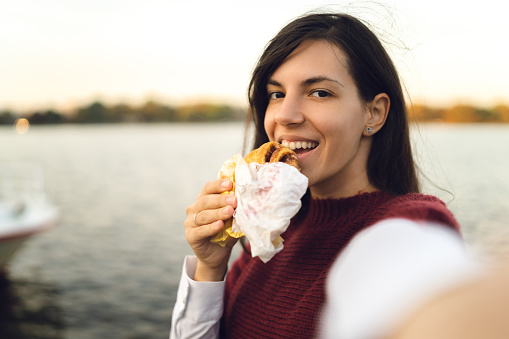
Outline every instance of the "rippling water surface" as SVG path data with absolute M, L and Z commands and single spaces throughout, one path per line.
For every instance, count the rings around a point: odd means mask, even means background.
M 39 163 L 44 170 L 48 194 L 61 211 L 59 226 L 31 239 L 12 261 L 6 279 L 0 281 L 0 338 L 167 338 L 183 256 L 190 253 L 184 238 L 183 227 L 186 206 L 192 203 L 206 181 L 214 178 L 222 162 L 241 150 L 243 135 L 242 124 L 157 124 L 149 125 L 34 126 L 26 135 L 17 135 L 12 128 L 0 127 L 0 161 L 27 161 Z M 498 125 L 423 125 L 414 139 L 418 156 L 432 182 L 446 190 L 440 190 L 428 185 L 427 190 L 447 201 L 463 227 L 465 238 L 471 245 L 495 255 L 504 255 L 509 241 L 509 229 L 506 225 L 509 214 L 509 162 L 507 147 L 509 143 L 509 127 Z

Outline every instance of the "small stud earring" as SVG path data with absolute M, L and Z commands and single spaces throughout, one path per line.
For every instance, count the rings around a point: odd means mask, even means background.
M 366 131 L 370 136 L 372 134 L 373 130 L 373 128 L 369 126 L 367 128 L 366 126 Z

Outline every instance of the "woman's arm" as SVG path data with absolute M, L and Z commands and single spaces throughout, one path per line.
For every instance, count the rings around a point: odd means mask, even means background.
M 195 257 L 186 257 L 177 295 L 177 300 L 173 311 L 170 338 L 217 338 L 219 331 L 219 321 L 222 315 L 223 309 L 224 280 L 234 241 L 223 247 L 215 243 L 210 243 L 210 238 L 219 232 L 224 227 L 224 221 L 232 217 L 236 203 L 234 195 L 221 194 L 231 190 L 233 184 L 229 179 L 207 182 L 198 196 L 195 202 L 186 209 L 187 218 L 184 223 L 186 239 L 195 254 Z
M 436 296 L 420 307 L 402 322 L 387 339 L 404 339 L 408 338 L 417 339 L 439 338 L 456 339 L 477 339 L 481 338 L 500 339 L 509 338 L 509 322 L 507 318 L 509 311 L 509 266 L 507 261 L 492 267 L 489 272 L 474 281 L 466 283 Z
M 186 210 L 187 217 L 184 223 L 186 239 L 198 259 L 195 272 L 192 278 L 197 281 L 221 281 L 225 275 L 232 249 L 237 241 L 231 241 L 223 247 L 215 243 L 210 243 L 210 238 L 218 233 L 224 227 L 224 221 L 232 217 L 236 206 L 236 199 L 234 195 L 220 193 L 231 191 L 233 184 L 229 179 L 213 180 L 206 183 L 194 204 L 190 205 Z
M 356 235 L 338 258 L 331 270 L 327 282 L 327 305 L 324 311 L 323 328 L 324 338 L 362 339 L 367 338 L 387 338 L 407 321 L 407 317 L 428 301 L 443 293 L 473 281 L 481 276 L 481 270 L 476 260 L 465 250 L 462 240 L 456 232 L 446 227 L 425 222 L 419 223 L 405 219 L 389 219 L 378 223 Z M 414 338 L 412 335 L 392 338 Z

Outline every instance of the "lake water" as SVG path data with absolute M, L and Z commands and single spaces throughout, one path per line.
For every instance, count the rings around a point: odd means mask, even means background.
M 183 256 L 190 253 L 182 231 L 186 206 L 193 202 L 205 182 L 214 178 L 222 162 L 242 150 L 243 124 L 229 123 L 225 124 L 185 124 L 58 126 L 33 126 L 26 135 L 17 135 L 11 127 L 0 127 L 0 161 L 31 161 L 43 166 L 47 193 L 60 210 L 61 218 L 57 227 L 30 240 L 11 262 L 8 279 L 0 284 L 0 338 L 167 338 Z M 509 230 L 507 223 L 509 212 L 509 125 L 444 125 L 426 124 L 414 129 L 414 141 L 417 155 L 430 180 L 443 189 L 427 185 L 425 189 L 447 202 L 462 226 L 465 239 L 472 247 L 485 251 L 492 256 L 508 256 Z

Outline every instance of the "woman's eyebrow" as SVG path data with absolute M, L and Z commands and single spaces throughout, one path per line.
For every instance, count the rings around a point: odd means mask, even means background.
M 278 82 L 272 79 L 269 79 L 267 83 L 267 85 L 272 85 L 278 87 L 282 87 L 282 85 Z
M 333 82 L 343 87 L 345 86 L 340 82 L 339 81 L 326 76 L 316 76 L 307 79 L 301 82 L 301 86 L 306 87 L 320 82 L 327 81 Z M 278 87 L 282 87 L 282 84 L 277 81 L 273 79 L 269 79 L 267 83 L 267 85 L 272 85 Z
M 303 81 L 301 84 L 303 86 L 307 86 L 315 84 L 320 82 L 327 81 L 333 82 L 336 83 L 341 86 L 344 87 L 344 85 L 340 82 L 337 80 L 330 78 L 326 76 L 315 76 L 317 77 L 312 77 Z

